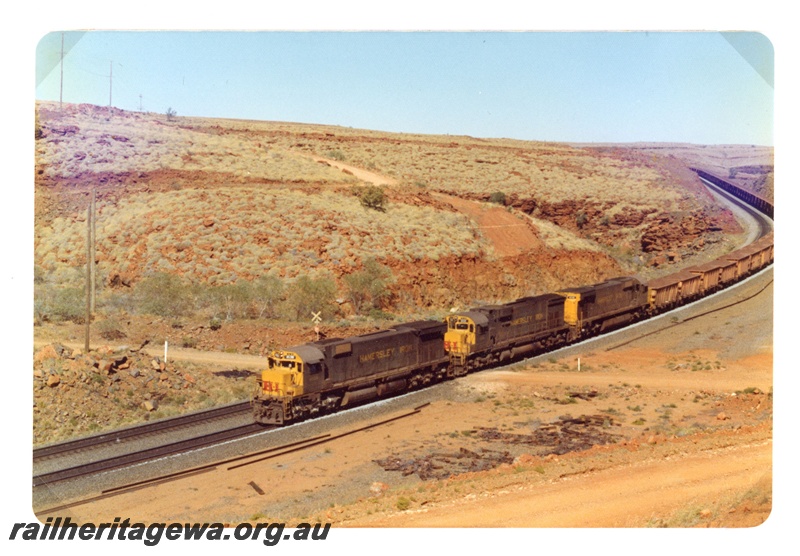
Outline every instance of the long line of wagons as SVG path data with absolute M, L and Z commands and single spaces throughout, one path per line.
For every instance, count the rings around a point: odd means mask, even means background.
M 549 351 L 686 304 L 733 284 L 770 265 L 774 259 L 773 235 L 769 234 L 753 243 L 708 263 L 687 268 L 673 274 L 644 283 L 633 277 L 614 278 L 594 285 L 571 288 L 548 294 L 522 298 L 506 304 L 484 305 L 450 315 L 442 321 L 417 321 L 397 325 L 390 329 L 353 337 L 327 339 L 270 352 L 252 403 L 254 419 L 257 423 L 282 425 L 398 394 L 473 371 Z M 773 215 L 772 204 L 765 201 L 767 208 L 750 203 L 769 216 Z

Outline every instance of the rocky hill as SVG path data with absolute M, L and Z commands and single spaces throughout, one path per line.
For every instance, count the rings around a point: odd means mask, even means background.
M 37 104 L 35 191 L 35 322 L 83 319 L 86 248 L 86 208 L 93 190 L 96 195 L 97 316 L 113 320 L 107 328 L 118 329 L 131 318 L 148 312 L 174 318 L 196 316 L 202 319 L 306 319 L 308 311 L 322 309 L 327 323 L 360 316 L 430 317 L 453 308 L 541 293 L 624 274 L 636 274 L 645 279 L 726 252 L 741 242 L 741 228 L 730 212 L 716 205 L 687 165 L 709 160 L 710 148 L 681 146 L 660 152 L 655 146 L 574 146 L 542 142 L 388 133 L 331 126 L 199 118 L 131 112 L 88 105 Z M 739 151 L 738 163 L 764 167 L 762 150 Z

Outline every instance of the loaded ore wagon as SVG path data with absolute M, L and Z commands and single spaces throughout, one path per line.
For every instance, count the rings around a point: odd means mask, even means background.
M 737 281 L 747 276 L 751 273 L 751 263 L 753 259 L 754 249 L 752 246 L 746 246 L 730 253 L 726 257 L 726 259 L 736 264 L 736 271 Z
M 699 276 L 701 281 L 701 291 L 707 294 L 715 291 L 721 286 L 723 269 L 726 266 L 734 266 L 728 261 L 723 261 L 718 260 L 707 263 L 691 267 L 686 270 Z

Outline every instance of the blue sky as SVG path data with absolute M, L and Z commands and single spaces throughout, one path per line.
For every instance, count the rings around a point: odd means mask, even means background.
M 109 71 L 113 74 L 112 104 L 120 108 L 164 113 L 169 106 L 182 115 L 321 123 L 389 131 L 584 142 L 670 141 L 707 144 L 730 143 L 773 145 L 772 45 L 764 35 L 752 32 L 729 35 L 712 32 L 149 32 L 67 32 L 64 65 L 64 101 L 109 104 Z M 36 99 L 59 99 L 61 32 L 55 31 L 43 37 L 36 50 Z

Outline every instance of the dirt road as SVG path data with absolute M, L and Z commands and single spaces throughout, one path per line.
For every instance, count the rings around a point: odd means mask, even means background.
M 264 357 L 243 354 L 220 352 L 202 351 L 168 346 L 167 359 L 188 361 L 222 367 L 246 368 L 259 369 L 267 362 Z M 164 358 L 164 347 L 148 347 L 141 350 L 154 357 Z M 71 349 L 83 349 L 84 345 L 76 342 L 58 342 L 62 345 Z M 34 348 L 39 349 L 54 342 L 50 340 L 38 339 L 34 341 Z M 108 346 L 113 349 L 121 346 Z
M 394 185 L 398 182 L 392 178 L 350 165 L 331 159 L 319 157 L 312 157 L 314 161 L 326 163 L 330 165 L 354 176 L 361 180 L 378 186 L 389 185 Z

